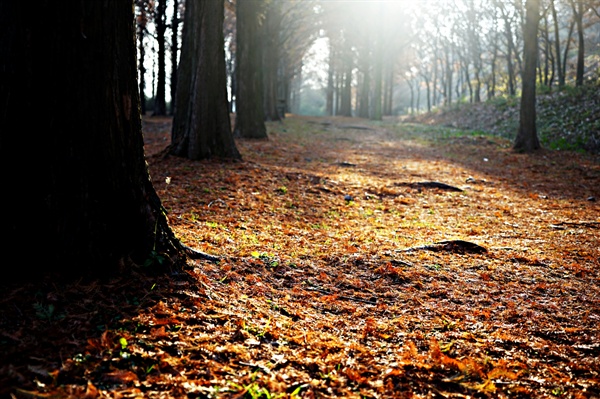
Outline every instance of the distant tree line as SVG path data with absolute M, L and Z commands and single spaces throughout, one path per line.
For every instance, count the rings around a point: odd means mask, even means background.
M 410 8 L 401 2 L 353 2 L 313 0 L 254 0 L 248 2 L 256 21 L 256 41 L 252 48 L 257 78 L 262 88 L 261 101 L 265 120 L 278 120 L 288 112 L 299 112 L 304 86 L 302 72 L 309 49 L 317 38 L 326 39 L 328 48 L 327 78 L 322 90 L 326 114 L 355 116 L 376 119 L 388 115 L 425 110 L 458 102 L 479 102 L 498 96 L 520 96 L 524 63 L 523 32 L 526 10 L 526 1 L 484 0 L 454 0 L 419 3 L 419 7 Z M 537 39 L 536 86 L 547 90 L 572 85 L 579 86 L 598 77 L 600 36 L 600 0 L 540 0 Z M 185 0 L 136 0 L 140 92 L 149 93 L 154 115 L 173 113 L 173 105 L 167 110 L 165 99 L 167 81 L 171 98 L 175 98 L 177 79 L 176 69 L 180 50 Z M 225 0 L 223 25 L 229 110 L 235 112 L 238 82 L 236 77 L 237 23 L 237 0 Z M 147 82 L 147 69 L 152 70 L 152 83 Z M 142 97 L 142 111 L 146 110 L 146 95 Z
M 409 102 L 406 108 L 412 110 L 450 104 L 454 102 L 478 102 L 498 96 L 519 96 L 524 70 L 524 41 L 523 30 L 525 23 L 526 1 L 482 0 L 454 0 L 446 3 L 426 2 L 424 11 L 413 23 L 413 40 L 407 50 L 409 55 L 400 62 L 409 87 L 424 89 L 425 99 L 419 103 L 415 96 Z M 587 81 L 597 81 L 599 77 L 600 45 L 600 0 L 540 0 L 537 39 L 536 86 L 546 90 L 563 87 L 567 84 L 581 86 Z

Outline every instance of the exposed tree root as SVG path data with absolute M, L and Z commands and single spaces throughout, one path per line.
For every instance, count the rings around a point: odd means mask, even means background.
M 402 182 L 394 183 L 395 186 L 406 186 L 416 188 L 436 188 L 449 191 L 462 192 L 464 191 L 457 187 L 449 185 L 448 184 L 434 181 L 427 181 L 423 182 Z
M 411 247 L 401 251 L 406 252 L 417 250 L 442 251 L 458 253 L 483 253 L 488 252 L 486 248 L 474 243 L 466 241 L 460 240 L 447 240 L 443 241 L 440 241 L 430 245 L 421 246 L 415 247 Z

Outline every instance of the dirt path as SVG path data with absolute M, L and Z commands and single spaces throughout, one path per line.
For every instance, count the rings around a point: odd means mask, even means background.
M 290 117 L 283 123 L 269 124 L 269 141 L 238 141 L 245 162 L 229 164 L 171 159 L 151 161 L 153 175 L 175 230 L 189 245 L 225 258 L 219 265 L 198 263 L 197 278 L 207 282 L 208 307 L 228 320 L 214 331 L 201 326 L 209 350 L 223 353 L 212 383 L 224 387 L 232 383 L 276 393 L 298 390 L 309 396 L 393 396 L 412 391 L 417 397 L 465 395 L 553 396 L 567 391 L 572 397 L 600 394 L 598 380 L 600 345 L 599 228 L 600 166 L 581 154 L 549 152 L 533 155 L 513 154 L 508 143 L 494 137 L 460 136 L 449 130 L 338 118 L 328 119 Z M 464 241 L 487 248 L 485 253 L 471 253 Z M 424 183 L 443 183 L 461 190 L 453 192 Z M 457 245 L 433 244 L 450 240 Z

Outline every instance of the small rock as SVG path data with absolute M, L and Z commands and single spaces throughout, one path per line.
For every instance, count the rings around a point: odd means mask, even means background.
M 344 196 L 344 200 L 347 201 L 353 201 L 353 197 L 352 196 L 347 194 L 347 195 Z
M 593 196 L 591 196 L 587 198 L 587 201 L 594 202 L 596 201 L 596 198 Z

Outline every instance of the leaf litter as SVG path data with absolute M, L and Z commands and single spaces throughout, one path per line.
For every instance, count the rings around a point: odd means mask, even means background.
M 315 118 L 290 116 L 282 122 L 268 122 L 269 140 L 236 140 L 244 161 L 194 161 L 163 155 L 170 136 L 169 118 L 145 118 L 144 127 L 147 155 L 153 181 L 166 209 L 172 228 L 185 244 L 220 259 L 191 261 L 187 270 L 158 278 L 134 272 L 132 279 L 66 287 L 53 283 L 35 287 L 12 287 L 2 302 L 0 392 L 18 397 L 287 398 L 298 397 L 401 398 L 600 397 L 599 205 L 591 199 L 600 195 L 600 162 L 584 154 L 543 151 L 533 155 L 513 154 L 509 143 L 497 137 L 450 133 L 446 129 L 398 123 L 394 120 L 375 122 L 349 118 Z

